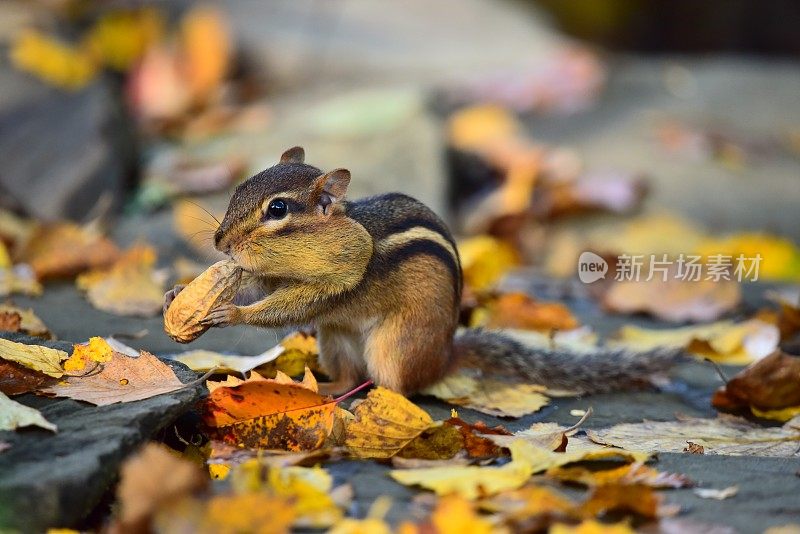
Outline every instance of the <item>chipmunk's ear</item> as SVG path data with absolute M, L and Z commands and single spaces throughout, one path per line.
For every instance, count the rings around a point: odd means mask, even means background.
M 295 146 L 285 151 L 282 155 L 280 159 L 280 163 L 284 164 L 295 163 L 303 163 L 305 154 L 303 147 Z
M 316 180 L 314 189 L 319 193 L 318 202 L 322 209 L 323 213 L 328 214 L 328 206 L 344 198 L 349 184 L 351 175 L 349 171 L 345 169 L 336 169 L 320 176 Z

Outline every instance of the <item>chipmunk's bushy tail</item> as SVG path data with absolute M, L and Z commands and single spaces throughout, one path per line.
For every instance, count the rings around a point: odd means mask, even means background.
M 555 347 L 529 345 L 518 341 L 505 334 L 477 329 L 465 329 L 456 335 L 454 342 L 456 367 L 478 372 L 485 378 L 540 384 L 550 389 L 582 393 L 594 393 L 611 391 L 641 389 L 651 384 L 650 379 L 654 374 L 665 371 L 683 359 L 685 354 L 679 349 L 662 348 L 643 352 L 636 352 L 628 349 L 600 347 L 595 351 L 573 349 L 566 345 Z

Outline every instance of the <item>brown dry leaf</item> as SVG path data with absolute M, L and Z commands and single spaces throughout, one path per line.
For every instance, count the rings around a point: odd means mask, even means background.
M 484 435 L 510 436 L 512 434 L 500 426 L 490 428 L 480 421 L 474 424 L 469 424 L 458 417 L 457 413 L 453 409 L 451 418 L 445 421 L 445 424 L 455 426 L 462 435 L 464 442 L 464 448 L 469 456 L 473 458 L 491 458 L 503 455 L 502 448 Z
M 663 497 L 654 491 L 653 487 L 642 485 L 631 485 L 605 484 L 595 488 L 587 500 L 580 507 L 580 513 L 587 519 L 606 514 L 615 511 L 635 514 L 644 518 L 651 519 L 674 516 L 680 511 L 680 507 L 676 505 L 668 505 L 663 502 Z
M 78 288 L 86 292 L 87 299 L 94 307 L 117 315 L 146 317 L 156 315 L 163 307 L 164 277 L 155 271 L 156 255 L 155 249 L 148 245 L 139 244 L 129 249 L 107 269 L 94 270 L 79 276 L 76 281 Z
M 792 427 L 790 422 L 782 427 L 766 428 L 738 417 L 721 415 L 715 419 L 707 419 L 682 417 L 675 421 L 659 422 L 649 421 L 633 424 L 622 424 L 600 430 L 587 430 L 589 437 L 593 442 L 616 447 L 624 447 L 655 452 L 684 452 L 688 442 L 703 447 L 704 454 L 729 455 L 735 456 L 748 455 L 783 457 L 800 457 L 800 429 Z
M 4 393 L 9 396 L 13 396 L 33 391 L 55 383 L 56 379 L 45 374 L 25 367 L 17 363 L 0 359 L 0 392 Z
M 346 432 L 345 445 L 352 454 L 360 458 L 391 458 L 418 436 L 433 425 L 433 421 L 429 414 L 398 393 L 382 387 L 377 387 L 369 392 L 365 400 L 361 401 L 353 411 L 355 419 L 347 422 L 345 428 Z
M 0 311 L 0 331 L 11 332 L 21 332 L 22 317 L 16 312 Z
M 549 403 L 549 398 L 543 394 L 547 389 L 542 386 L 531 384 L 514 384 L 503 381 L 482 378 L 478 379 L 466 372 L 450 374 L 442 380 L 425 389 L 422 393 L 430 395 L 452 404 L 469 408 L 491 415 L 509 417 L 520 417 L 537 411 Z
M 536 531 L 545 529 L 556 519 L 569 519 L 575 516 L 576 504 L 568 498 L 555 490 L 547 487 L 527 485 L 519 489 L 505 492 L 479 502 L 482 510 L 498 514 L 504 522 L 521 531 Z
M 19 316 L 19 329 L 9 331 L 18 331 L 26 334 L 30 336 L 39 337 L 49 339 L 53 337 L 49 330 L 38 316 L 37 317 L 31 308 L 21 308 L 10 304 L 0 304 L 0 316 L 9 315 L 15 315 Z M 2 330 L 3 326 L 0 326 L 0 330 Z
M 203 402 L 203 419 L 219 438 L 228 443 L 250 447 L 298 451 L 319 449 L 333 429 L 336 404 L 329 398 L 325 398 L 317 393 L 317 382 L 308 369 L 302 383 L 292 381 L 290 377 L 281 373 L 274 379 L 265 379 L 254 373 L 258 378 L 248 380 L 232 386 L 219 386 L 212 388 L 210 396 Z
M 784 288 L 778 291 L 768 291 L 765 295 L 767 299 L 777 303 L 780 307 L 780 311 L 777 318 L 777 325 L 780 330 L 782 340 L 789 339 L 800 331 L 800 287 L 795 287 L 791 288 Z
M 117 527 L 119 532 L 145 532 L 150 530 L 149 526 L 150 520 L 160 507 L 168 506 L 186 496 L 205 488 L 207 484 L 207 478 L 199 467 L 192 462 L 182 458 L 174 451 L 160 444 L 149 443 L 122 464 L 117 494 L 120 510 Z
M 79 226 L 68 222 L 60 222 L 42 226 L 36 229 L 20 254 L 19 261 L 30 265 L 39 281 L 54 278 L 69 278 L 89 269 L 102 268 L 109 265 L 119 257 L 119 251 L 115 244 L 99 233 L 94 225 Z
M 785 353 L 778 350 L 770 355 L 750 365 L 728 381 L 726 385 L 717 390 L 712 399 L 712 405 L 719 409 L 734 410 L 751 406 L 763 411 L 775 411 L 800 406 L 800 358 Z M 785 420 L 791 419 L 790 415 Z
M 217 352 L 200 349 L 189 351 L 172 356 L 171 359 L 181 362 L 192 370 L 204 372 L 215 368 L 215 373 L 226 373 L 233 372 L 243 374 L 278 358 L 284 351 L 283 346 L 279 345 L 260 354 L 252 356 L 243 356 L 231 354 L 224 354 Z
M 579 322 L 566 306 L 560 303 L 539 301 L 523 293 L 506 293 L 488 301 L 485 306 L 474 311 L 470 322 L 471 327 L 506 328 L 546 331 L 559 330 L 569 330 L 579 327 Z
M 623 326 L 608 344 L 612 346 L 621 346 L 640 351 L 645 351 L 660 347 L 680 347 L 702 358 L 708 358 L 719 363 L 734 365 L 749 364 L 772 353 L 777 347 L 779 340 L 779 333 L 777 327 L 756 319 L 751 319 L 738 323 L 723 321 L 702 325 L 670 329 L 646 329 L 629 325 Z
M 10 361 L 18 363 L 28 368 L 38 371 L 55 378 L 59 378 L 65 373 L 60 363 L 68 357 L 67 352 L 38 345 L 29 345 L 15 342 L 0 338 L 0 359 L 4 359 Z
M 444 460 L 453 458 L 464 446 L 464 439 L 458 428 L 448 424 L 442 424 L 425 430 L 399 451 L 395 457 L 400 457 L 408 459 L 437 460 Z
M 706 322 L 716 320 L 736 307 L 742 298 L 738 282 L 734 280 L 711 280 L 689 281 L 674 277 L 675 273 L 670 271 L 666 281 L 657 275 L 648 281 L 616 281 L 603 296 L 603 306 L 612 312 L 627 314 L 645 312 L 665 321 L 676 322 Z
M 733 497 L 738 494 L 739 488 L 735 485 L 720 489 L 708 488 L 695 488 L 692 492 L 700 498 L 708 499 L 723 500 Z
M 528 429 L 517 432 L 512 435 L 492 435 L 484 436 L 499 446 L 507 448 L 515 439 L 522 439 L 535 446 L 554 451 L 563 451 L 567 450 L 568 439 L 567 436 L 574 434 L 583 423 L 592 413 L 591 407 L 576 424 L 569 427 L 564 427 L 552 422 L 544 423 L 535 423 Z
M 182 290 L 171 303 L 164 316 L 164 328 L 168 335 L 178 342 L 187 343 L 202 335 L 210 326 L 204 325 L 199 322 L 213 309 L 223 303 L 232 301 L 238 289 L 241 278 L 242 270 L 232 260 L 223 260 L 212 265 Z
M 111 360 L 101 364 L 100 371 L 95 374 L 90 373 L 84 376 L 71 376 L 51 387 L 40 390 L 40 394 L 76 399 L 100 406 L 123 402 L 129 402 L 148 398 L 180 389 L 184 386 L 170 367 L 148 352 L 141 350 L 140 357 L 133 358 L 114 352 Z
M 546 472 L 547 476 L 565 482 L 577 483 L 591 487 L 607 484 L 628 485 L 644 485 L 656 488 L 679 488 L 690 487 L 695 484 L 686 476 L 681 474 L 660 472 L 639 462 L 635 462 L 610 469 L 593 470 L 583 466 L 557 467 L 550 469 Z
M 613 213 L 629 213 L 639 206 L 647 191 L 646 183 L 640 176 L 622 171 L 610 171 L 584 174 L 568 180 L 545 180 L 536 188 L 532 212 L 540 219 L 553 219 L 567 215 L 573 215 L 595 211 L 607 211 Z
M 113 356 L 114 350 L 104 338 L 98 337 L 93 337 L 85 344 L 74 344 L 73 352 L 69 359 L 64 362 L 64 367 L 65 371 L 72 372 L 83 370 L 90 361 L 102 363 L 110 361 Z

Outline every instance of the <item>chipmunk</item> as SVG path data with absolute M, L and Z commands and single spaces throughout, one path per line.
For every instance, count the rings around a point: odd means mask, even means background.
M 498 333 L 468 328 L 457 334 L 462 278 L 457 246 L 445 223 L 424 204 L 404 194 L 391 193 L 353 201 L 345 199 L 351 176 L 345 168 L 326 172 L 304 163 L 304 150 L 296 146 L 283 153 L 278 164 L 244 181 L 234 192 L 227 211 L 214 236 L 215 247 L 235 260 L 246 273 L 248 289 L 260 292 L 260 299 L 245 305 L 230 303 L 210 311 L 205 324 L 220 327 L 243 324 L 271 327 L 312 324 L 317 328 L 321 367 L 333 382 L 320 384 L 322 392 L 330 394 L 345 392 L 367 379 L 408 396 L 427 387 L 462 366 L 493 377 L 542 384 L 554 389 L 589 392 L 631 387 L 655 370 L 663 370 L 673 360 L 669 353 L 656 352 L 643 355 L 622 351 L 608 351 L 595 357 L 553 349 L 534 350 Z M 183 286 L 177 286 L 165 295 L 165 309 Z

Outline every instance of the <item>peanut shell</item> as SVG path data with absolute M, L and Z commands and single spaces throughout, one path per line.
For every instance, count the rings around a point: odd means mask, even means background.
M 224 260 L 215 263 L 186 286 L 175 298 L 167 310 L 164 317 L 164 330 L 174 340 L 181 343 L 187 343 L 201 336 L 209 327 L 199 323 L 206 317 L 209 311 L 221 304 L 232 301 L 238 289 L 241 279 L 242 270 L 232 260 Z

